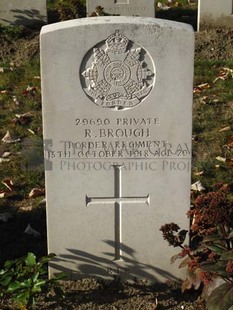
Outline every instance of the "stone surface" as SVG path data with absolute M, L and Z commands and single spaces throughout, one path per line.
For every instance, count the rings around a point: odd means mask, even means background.
M 6 0 L 0 0 L 0 24 L 7 25 L 21 25 L 28 26 L 39 25 L 47 23 L 47 13 L 46 0 L 10 0 L 12 1 Z
M 42 27 L 41 36 L 41 50 L 44 138 L 45 154 L 48 244 L 49 252 L 57 253 L 57 257 L 50 266 L 50 275 L 60 270 L 68 272 L 70 278 L 88 275 L 110 278 L 115 275 L 130 279 L 136 276 L 154 281 L 163 281 L 181 276 L 181 271 L 174 265 L 170 265 L 170 257 L 178 252 L 165 242 L 159 230 L 162 224 L 174 222 L 184 229 L 189 228 L 186 213 L 190 205 L 191 133 L 192 121 L 192 89 L 194 46 L 194 36 L 192 28 L 188 25 L 152 18 L 130 17 L 100 17 L 81 19 Z
M 155 17 L 155 9 L 154 0 L 87 0 L 87 15 L 89 16 L 92 12 L 96 11 L 96 7 L 99 6 L 103 7 L 105 12 L 111 15 L 132 16 L 134 16 Z
M 199 0 L 198 5 L 198 29 L 199 29 L 203 26 L 210 25 L 219 26 L 223 25 L 228 26 L 233 26 L 233 0 L 220 0 L 222 1 L 214 0 Z

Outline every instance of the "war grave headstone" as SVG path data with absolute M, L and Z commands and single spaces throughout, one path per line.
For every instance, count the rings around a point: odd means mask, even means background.
M 198 3 L 198 30 L 203 27 L 205 27 L 209 25 L 216 26 L 228 26 L 233 27 L 233 0 L 224 0 L 220 1 L 216 0 L 199 0 Z
M 90 275 L 106 278 L 116 275 L 124 279 L 145 278 L 151 281 L 162 281 L 182 276 L 176 266 L 170 265 L 170 257 L 176 252 L 163 240 L 160 226 L 166 223 L 174 222 L 184 229 L 188 229 L 189 224 L 186 213 L 190 206 L 191 136 L 192 129 L 192 90 L 194 47 L 194 36 L 192 28 L 188 25 L 154 18 L 128 17 L 98 17 L 70 21 L 43 27 L 41 34 L 41 56 L 44 138 L 47 210 L 48 251 L 58 255 L 50 265 L 50 275 L 60 271 L 66 271 L 71 278 Z
M 0 0 L 0 24 L 7 25 L 21 25 L 25 26 L 42 25 L 47 23 L 47 7 L 46 0 L 38 0 L 34 1 L 30 0 Z
M 91 13 L 96 11 L 96 7 L 100 6 L 104 8 L 104 12 L 111 15 L 132 16 L 134 16 L 155 17 L 155 4 L 154 0 L 87 0 L 87 14 L 89 17 Z

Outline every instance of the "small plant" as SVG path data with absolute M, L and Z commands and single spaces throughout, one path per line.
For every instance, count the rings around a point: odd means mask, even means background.
M 1 33 L 7 37 L 7 38 L 12 39 L 17 39 L 21 38 L 24 34 L 25 29 L 24 28 L 23 26 L 12 25 L 4 26 L 0 24 L 0 33 Z
M 47 279 L 47 264 L 50 260 L 50 259 L 56 255 L 53 254 L 43 257 L 37 261 L 36 256 L 32 253 L 28 253 L 26 257 L 24 257 L 12 260 L 6 261 L 2 270 L 0 270 L 0 297 L 4 297 L 13 300 L 16 306 L 20 309 L 30 309 L 35 303 L 35 298 L 44 288 L 48 291 L 54 289 L 55 293 L 61 294 L 63 292 L 56 283 L 65 276 L 63 273 L 56 277 L 51 279 Z
M 86 10 L 84 5 L 81 0 L 59 0 L 56 6 L 60 17 L 59 19 L 62 21 L 69 20 L 86 16 Z
M 233 304 L 233 209 L 232 202 L 228 199 L 229 186 L 223 186 L 219 184 L 214 191 L 198 196 L 195 200 L 194 205 L 188 214 L 191 220 L 191 242 L 190 246 L 184 244 L 185 236 L 187 231 L 181 230 L 177 224 L 173 223 L 163 225 L 160 230 L 162 231 L 164 239 L 168 241 L 169 245 L 182 248 L 181 252 L 171 258 L 171 262 L 184 258 L 178 268 L 187 267 L 187 277 L 182 286 L 182 291 L 193 287 L 197 289 L 203 284 L 203 298 L 205 298 L 208 310 L 229 310 Z

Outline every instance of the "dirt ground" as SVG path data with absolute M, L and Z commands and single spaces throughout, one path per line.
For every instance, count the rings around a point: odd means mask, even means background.
M 169 283 L 152 286 L 148 286 L 143 283 L 123 284 L 119 281 L 105 282 L 92 279 L 82 279 L 84 280 L 63 283 L 65 294 L 64 298 L 59 301 L 55 300 L 53 296 L 48 296 L 44 295 L 40 297 L 35 309 L 45 310 L 46 309 L 113 309 L 144 309 L 148 310 L 152 309 L 197 310 L 205 309 L 204 305 L 198 297 L 198 292 L 194 291 L 190 291 L 182 294 L 179 285 L 175 283 Z M 28 251 L 32 251 L 39 255 L 46 255 L 46 239 L 45 216 L 45 211 L 43 208 L 33 213 L 29 212 L 19 213 L 8 223 L 0 223 L 0 265 L 4 260 L 26 254 Z M 233 59 L 233 30 L 225 28 L 211 29 L 196 33 L 195 56 L 196 59 L 221 60 Z M 6 63 L 12 62 L 16 65 L 20 65 L 27 59 L 39 55 L 39 34 L 28 31 L 26 37 L 15 40 L 9 39 L 2 35 L 0 37 L 0 63 Z M 23 233 L 24 227 L 30 222 L 34 228 L 44 232 L 40 239 L 34 240 L 32 236 L 29 236 Z M 8 300 L 0 300 L 0 309 L 14 309 Z
M 201 31 L 195 33 L 195 59 L 222 60 L 233 59 L 233 29 L 225 28 L 215 28 Z M 6 63 L 10 60 L 16 65 L 22 64 L 25 60 L 35 56 L 39 55 L 39 32 L 32 32 L 28 31 L 26 34 L 26 37 L 15 40 L 10 39 L 12 38 L 6 38 L 4 35 L 0 35 L 0 43 L 1 47 L 0 52 L 0 62 Z

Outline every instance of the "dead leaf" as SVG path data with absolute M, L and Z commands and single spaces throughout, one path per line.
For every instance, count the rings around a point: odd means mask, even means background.
M 213 81 L 214 83 L 220 79 L 221 80 L 225 80 L 231 77 L 233 77 L 233 69 L 227 68 L 228 67 L 224 67 L 220 69 L 219 76 Z
M 194 183 L 191 185 L 191 190 L 198 191 L 202 191 L 206 189 L 202 186 L 202 185 L 200 181 L 198 181 Z
M 11 161 L 10 160 L 9 158 L 0 158 L 0 163 L 7 162 Z
M 200 176 L 204 174 L 204 171 L 199 171 L 201 172 L 194 172 L 195 177 L 196 176 Z
M 233 148 L 233 136 L 229 137 L 227 146 L 231 148 Z
M 12 179 L 8 178 L 6 178 L 2 180 L 2 184 L 4 184 L 7 188 L 8 190 L 13 191 L 13 184 L 14 186 Z
M 233 166 L 233 158 L 229 158 L 225 160 L 227 161 L 226 162 L 227 166 L 232 168 Z
M 6 198 L 10 197 L 14 195 L 14 192 L 7 189 L 8 190 L 0 190 L 0 198 Z
M 25 95 L 35 95 L 35 92 L 39 89 L 36 87 L 28 85 L 26 89 L 23 93 Z
M 226 162 L 226 158 L 224 158 L 220 156 L 219 156 L 215 158 L 217 159 L 215 160 L 217 160 L 221 162 Z
M 43 188 L 33 188 L 29 194 L 29 198 L 34 198 L 36 197 L 45 195 L 45 189 Z
M 197 87 L 194 87 L 193 89 L 193 93 L 201 93 L 201 89 Z
M 0 73 L 4 73 L 4 68 L 2 67 L 0 67 Z
M 2 90 L 1 89 L 0 94 L 7 94 L 9 92 L 6 90 Z
M 9 152 L 4 152 L 1 157 L 4 158 L 6 158 L 10 156 L 12 154 Z
M 20 104 L 20 103 L 15 95 L 13 95 L 12 98 L 15 105 L 19 106 Z
M 42 78 L 39 76 L 35 76 L 32 78 L 40 80 Z
M 17 116 L 11 121 L 15 124 L 26 124 L 30 122 L 32 117 L 33 116 L 31 112 L 27 112 L 27 113 L 22 114 L 18 114 L 14 115 Z
M 16 139 L 12 139 L 12 138 L 9 131 L 7 131 L 5 135 L 2 139 L 1 141 L 5 143 L 7 143 L 11 144 L 16 143 L 20 141 L 20 138 Z
M 221 132 L 230 131 L 231 129 L 231 127 L 229 126 L 227 126 L 223 128 L 218 131 Z
M 27 211 L 25 212 L 30 211 L 32 210 L 32 206 L 30 205 L 28 206 L 18 208 L 22 211 Z
M 189 264 L 190 260 L 189 256 L 188 258 L 187 256 L 180 264 L 178 268 L 180 269 L 181 268 L 185 267 Z
M 183 282 L 181 288 L 182 293 L 184 293 L 185 290 L 188 290 L 192 288 L 192 283 L 187 279 L 184 281 Z
M 194 87 L 193 91 L 194 93 L 198 93 L 202 92 L 203 89 L 209 89 L 211 87 L 209 83 L 204 83 L 200 84 L 198 86 Z
M 201 89 L 207 89 L 211 87 L 209 83 L 202 83 L 201 85 L 200 83 L 197 87 Z
M 40 237 L 41 234 L 33 228 L 32 228 L 30 224 L 29 223 L 24 232 L 25 233 L 31 235 L 33 235 L 35 237 Z
M 31 134 L 35 135 L 35 132 L 33 130 L 29 129 L 27 129 Z

